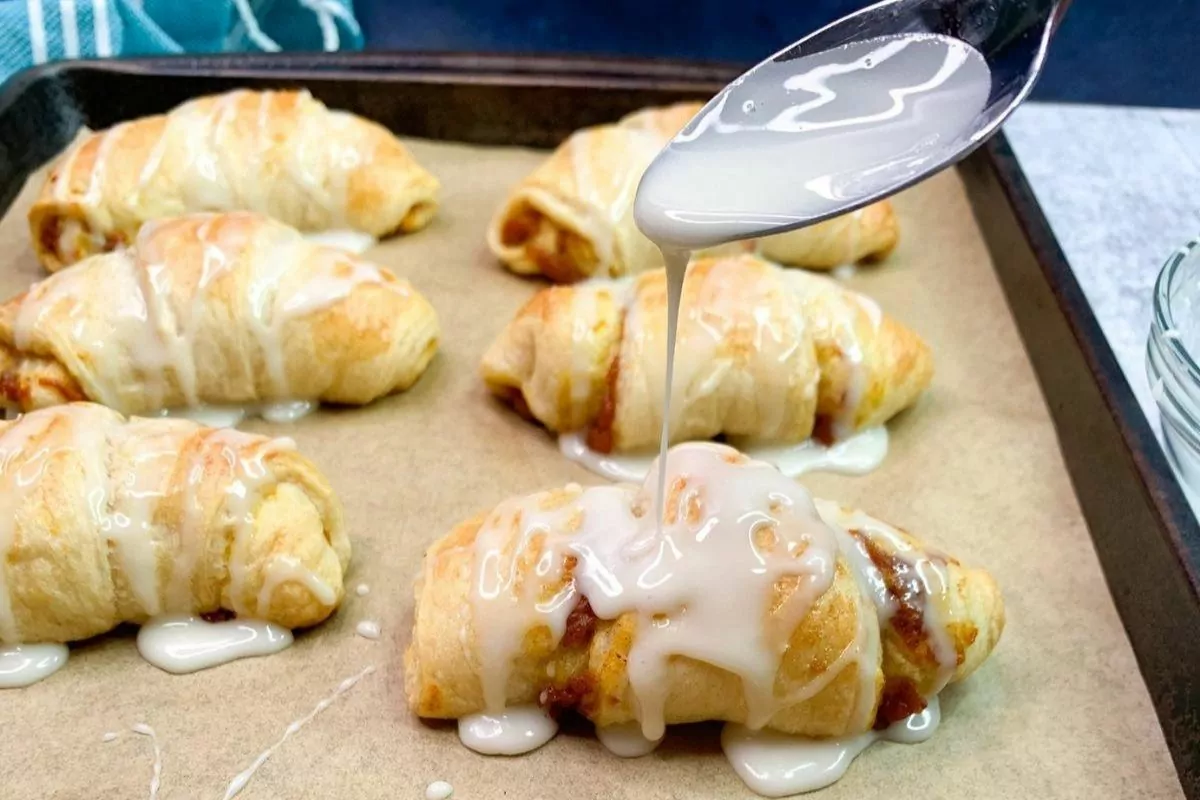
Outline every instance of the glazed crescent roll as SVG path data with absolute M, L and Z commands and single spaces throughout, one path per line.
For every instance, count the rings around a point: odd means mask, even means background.
M 675 353 L 670 429 L 671 442 L 727 436 L 777 443 L 799 442 L 813 435 L 827 443 L 882 423 L 913 403 L 930 382 L 933 369 L 930 349 L 918 335 L 885 314 L 871 300 L 822 277 L 777 267 L 750 255 L 693 260 L 684 285 Z M 554 432 L 588 430 L 588 445 L 602 453 L 653 448 L 659 442 L 664 403 L 667 343 L 666 279 L 661 270 L 618 282 L 595 282 L 542 290 L 522 309 L 485 352 L 481 369 L 487 387 Z
M 613 124 L 584 129 L 573 134 L 513 190 L 492 219 L 487 238 L 492 251 L 513 273 L 542 275 L 556 282 L 574 282 L 591 276 L 618 277 L 663 267 L 658 249 L 639 231 L 633 219 L 633 200 L 642 174 L 657 154 L 701 108 L 700 103 L 683 103 L 665 107 L 643 109 Z M 885 201 L 869 207 L 851 219 L 841 219 L 763 241 L 766 257 L 792 266 L 827 268 L 887 254 L 896 242 L 897 228 L 890 204 Z M 754 247 L 752 243 L 724 248 L 721 252 L 736 252 Z
M 383 126 L 349 113 L 331 110 L 304 91 L 237 91 L 192 100 L 165 114 L 139 119 L 79 138 L 55 164 L 28 216 L 37 257 L 51 272 L 91 255 L 130 243 L 146 221 L 193 212 L 250 210 L 266 214 L 306 232 L 347 229 L 379 237 L 418 230 L 428 223 L 437 207 L 438 181 L 415 161 L 403 144 Z
M 343 598 L 343 576 L 351 556 L 340 505 L 325 477 L 285 439 L 270 439 L 233 430 L 206 428 L 185 420 L 125 418 L 104 406 L 82 403 L 33 412 L 0 426 L 0 643 L 70 642 L 104 633 L 124 622 L 141 623 L 154 615 L 174 613 L 202 614 L 224 610 L 290 627 L 314 626 L 330 615 Z
M 637 228 L 632 217 L 634 195 L 642 174 L 656 155 L 701 107 L 699 103 L 685 103 L 667 107 L 642 110 L 611 125 L 602 125 L 577 131 L 555 150 L 548 159 L 517 185 L 493 218 L 488 231 L 489 247 L 508 268 L 519 274 L 541 274 L 557 282 L 571 282 L 595 275 L 612 277 L 635 273 L 662 264 L 656 248 Z
M 721 720 L 810 737 L 837 737 L 867 731 L 919 712 L 944 686 L 972 674 L 993 650 L 1004 626 L 1004 608 L 996 583 L 986 571 L 970 568 L 878 519 L 819 500 L 772 467 L 721 445 L 694 443 L 674 447 L 667 455 L 667 496 L 660 530 L 653 515 L 656 474 L 641 488 L 628 485 L 561 489 L 513 499 L 458 527 L 428 549 L 416 588 L 415 624 L 404 664 L 409 707 L 421 717 L 452 718 L 536 703 L 549 710 L 572 708 L 603 727 L 637 720 L 648 740 L 660 738 L 665 724 Z
M 899 240 L 899 228 L 892 205 L 889 201 L 883 200 L 853 212 L 813 225 L 782 234 L 766 237 L 758 241 L 758 252 L 764 258 L 786 265 L 818 270 L 828 270 L 839 266 L 883 260 L 894 250 Z
M 240 212 L 220 215 L 197 214 L 146 224 L 131 248 L 92 257 L 35 285 L 27 292 L 0 305 L 0 403 L 25 411 L 76 400 L 93 400 L 129 415 L 171 408 L 298 401 L 362 404 L 414 384 L 436 351 L 439 329 L 435 310 L 409 284 L 385 270 L 341 250 L 309 243 L 296 230 L 258 214 Z

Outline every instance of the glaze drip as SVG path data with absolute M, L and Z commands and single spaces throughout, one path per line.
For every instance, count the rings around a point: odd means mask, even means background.
M 816 695 L 846 668 L 852 668 L 860 684 L 855 725 L 865 731 L 873 724 L 875 681 L 880 657 L 878 626 L 893 602 L 878 570 L 859 548 L 857 539 L 842 527 L 846 513 L 832 504 L 816 505 L 805 490 L 765 463 L 755 462 L 722 445 L 695 443 L 671 448 L 665 471 L 668 488 L 661 523 L 645 513 L 653 508 L 658 475 L 653 471 L 644 486 L 571 487 L 502 503 L 484 522 L 476 537 L 471 596 L 472 625 L 480 650 L 480 678 L 488 714 L 504 711 L 511 666 L 527 631 L 544 625 L 554 644 L 564 639 L 570 613 L 582 595 L 600 620 L 634 615 L 638 629 L 626 665 L 642 736 L 651 742 L 662 737 L 667 719 L 666 668 L 671 658 L 681 656 L 717 666 L 739 677 L 745 699 L 747 728 L 762 728 L 781 710 Z M 845 564 L 859 585 L 856 636 L 820 674 L 779 694 L 775 677 L 791 634 L 832 584 L 839 564 Z M 915 591 L 934 591 L 945 585 L 944 567 L 922 555 L 879 522 L 846 517 L 868 535 L 885 537 L 890 552 L 929 582 Z M 921 620 L 948 679 L 957 663 L 955 653 L 935 644 L 946 639 L 938 609 L 930 605 Z M 766 619 L 766 626 L 745 621 Z

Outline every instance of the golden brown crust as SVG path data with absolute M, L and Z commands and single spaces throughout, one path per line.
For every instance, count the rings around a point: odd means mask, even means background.
M 210 429 L 183 420 L 127 419 L 99 405 L 80 403 L 37 412 L 0 425 L 6 456 L 0 467 L 0 491 L 12 516 L 12 536 L 0 556 L 12 619 L 0 619 L 0 642 L 69 642 L 101 634 L 124 622 L 140 623 L 159 613 L 211 614 L 232 610 L 289 627 L 305 627 L 321 623 L 340 603 L 350 552 L 340 505 L 325 477 L 308 461 L 282 443 L 234 431 Z M 118 543 L 107 531 L 108 518 L 91 505 L 98 491 L 106 496 L 106 515 L 126 515 L 131 529 Z M 229 488 L 235 481 L 245 488 L 244 502 Z M 251 476 L 241 463 L 262 464 Z M 152 552 L 148 563 L 130 553 Z
M 0 405 L 10 408 L 28 410 L 67 403 L 87 400 L 86 394 L 62 364 L 56 358 L 22 354 L 10 346 L 0 343 Z
M 543 275 L 556 283 L 574 283 L 596 272 L 598 259 L 594 249 L 587 239 L 570 230 L 556 224 L 530 202 L 515 204 L 500 226 L 498 240 L 501 247 L 508 251 L 522 250 L 527 261 Z
M 889 550 L 863 530 L 852 529 L 848 532 L 864 546 L 871 560 L 879 570 L 887 589 L 897 606 L 887 624 L 903 644 L 915 662 L 935 671 L 939 662 L 931 647 L 926 629 L 925 606 L 927 601 L 918 578 L 913 575 L 910 562 L 896 553 Z M 935 556 L 930 556 L 931 560 L 943 563 Z
M 878 262 L 887 258 L 899 243 L 899 227 L 891 201 L 883 200 L 851 213 L 820 223 L 783 234 L 767 237 L 759 241 L 759 252 L 766 258 L 784 265 L 819 270 L 826 270 L 862 262 Z
M 933 360 L 928 346 L 918 335 L 879 310 L 873 302 L 822 277 L 784 270 L 746 255 L 693 260 L 684 289 L 676 351 L 677 392 L 673 396 L 672 442 L 727 435 L 780 442 L 800 441 L 811 435 L 829 443 L 858 430 L 881 424 L 915 402 L 932 380 Z M 602 453 L 645 450 L 659 443 L 667 342 L 666 279 L 661 269 L 618 284 L 595 283 L 546 289 L 533 297 L 496 339 L 483 358 L 481 369 L 488 387 L 500 398 L 520 398 L 528 411 L 552 432 L 586 430 L 590 448 Z
M 634 275 L 663 266 L 660 253 L 638 229 L 632 215 L 634 189 L 653 158 L 701 108 L 700 103 L 683 103 L 672 106 L 649 108 L 630 114 L 616 123 L 577 131 L 514 188 L 491 222 L 488 238 L 492 251 L 507 268 L 520 274 L 540 274 L 556 283 L 571 283 L 588 278 Z M 761 240 L 759 249 L 767 258 L 786 265 L 820 269 L 885 258 L 898 244 L 898 224 L 890 202 L 885 201 L 811 227 Z
M 583 287 L 555 287 L 536 294 L 520 310 L 485 353 L 480 366 L 481 375 L 489 389 L 500 398 L 520 403 L 532 418 L 541 421 L 553 430 L 572 430 L 584 428 L 599 412 L 606 376 L 619 344 L 623 312 L 619 287 L 607 285 Z
M 419 292 L 389 272 L 339 250 L 310 244 L 292 229 L 258 214 L 187 215 L 147 226 L 133 248 L 90 258 L 0 306 L 0 394 L 7 405 L 25 411 L 87 398 L 129 413 L 142 413 L 179 406 L 301 400 L 362 404 L 413 385 L 433 357 L 439 336 L 437 315 Z M 264 324 L 250 296 L 276 297 Z M 275 294 L 285 292 L 302 304 L 303 311 L 287 314 Z M 211 270 L 213 247 L 221 253 L 223 270 Z M 131 313 L 130 303 L 150 309 L 151 313 Z
M 821 510 L 822 516 L 846 530 L 861 543 L 871 539 L 870 547 L 864 549 L 879 570 L 895 606 L 896 614 L 883 628 L 885 674 L 912 682 L 917 692 L 926 697 L 939 690 L 945 680 L 960 681 L 976 670 L 995 646 L 1005 626 L 1004 607 L 996 581 L 985 571 L 967 567 L 941 552 L 923 547 L 909 534 L 863 514 L 830 505 Z M 895 548 L 896 540 L 922 549 L 932 569 L 918 575 Z M 941 623 L 943 633 L 935 643 L 926 629 L 918 631 L 915 621 L 927 622 L 931 615 Z M 886 531 L 887 536 L 874 536 L 876 530 Z M 931 595 L 925 581 L 933 581 Z
M 776 696 L 786 697 L 824 675 L 830 681 L 815 695 L 780 710 L 767 725 L 775 730 L 809 736 L 840 736 L 892 721 L 922 708 L 943 667 L 914 663 L 903 641 L 890 630 L 881 632 L 871 600 L 862 592 L 844 557 L 839 557 L 832 586 L 815 600 L 807 615 L 791 630 L 776 677 Z M 483 515 L 460 525 L 430 547 L 415 588 L 416 608 L 412 639 L 405 655 L 405 686 L 410 709 L 422 717 L 455 718 L 483 710 L 479 657 L 474 638 L 462 640 L 460 631 L 474 631 L 470 599 L 476 538 L 485 519 Z M 539 703 L 552 710 L 574 709 L 601 727 L 635 720 L 635 702 L 629 687 L 628 660 L 639 631 L 636 614 L 624 614 L 612 620 L 596 619 L 581 599 L 575 609 L 583 618 L 567 624 L 569 634 L 556 644 L 545 627 L 528 631 L 514 660 L 506 694 L 508 704 Z M 938 617 L 960 624 L 966 621 L 987 634 L 977 637 L 968 656 L 949 679 L 962 679 L 991 652 L 1003 626 L 1003 607 L 990 577 L 950 559 L 942 561 L 955 579 L 947 596 L 916 598 L 906 589 L 896 566 L 892 582 L 913 606 L 951 608 L 953 612 Z M 713 720 L 745 721 L 746 710 L 740 677 L 687 657 L 673 657 L 668 664 L 665 717 L 668 724 Z M 747 624 L 771 625 L 773 617 L 801 583 L 793 577 L 778 580 L 764 620 L 747 620 Z M 527 552 L 505 554 L 516 562 L 517 580 L 533 580 L 540 544 L 532 541 Z M 842 653 L 855 648 L 861 634 L 881 642 L 875 663 L 862 652 L 858 660 L 841 661 Z M 560 582 L 544 587 L 540 597 L 553 596 L 566 586 Z M 908 537 L 925 559 L 942 557 Z M 547 501 L 551 506 L 565 495 L 551 493 Z
M 632 219 L 633 196 L 640 176 L 656 154 L 700 108 L 699 103 L 684 103 L 666 107 L 645 109 L 615 123 L 577 131 L 514 188 L 491 222 L 487 239 L 494 254 L 509 269 L 520 274 L 540 274 L 555 282 L 568 283 L 591 277 L 619 277 L 662 266 L 657 249 L 638 230 Z
M 198 211 L 257 210 L 305 231 L 347 228 L 377 236 L 414 231 L 428 223 L 436 207 L 439 182 L 417 164 L 404 146 L 384 127 L 347 113 L 330 110 L 304 92 L 257 92 L 242 90 L 189 101 L 166 115 L 147 117 L 83 136 L 55 164 L 29 214 L 30 233 L 40 260 L 51 271 L 134 240 L 140 227 L 149 220 Z
M 620 381 L 620 356 L 618 355 L 612 362 L 605 379 L 605 391 L 601 401 L 600 410 L 587 428 L 587 446 L 597 453 L 609 454 L 613 452 L 614 444 L 613 425 L 615 421 L 618 398 L 617 394 Z

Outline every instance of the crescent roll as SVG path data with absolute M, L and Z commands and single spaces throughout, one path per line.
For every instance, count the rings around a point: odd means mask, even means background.
M 827 443 L 882 423 L 913 403 L 930 383 L 933 368 L 930 350 L 919 336 L 887 315 L 871 300 L 823 277 L 777 267 L 750 255 L 693 260 L 684 285 L 676 344 L 670 427 L 671 442 L 729 436 L 779 443 L 799 442 L 814 434 Z M 587 429 L 589 446 L 602 453 L 648 449 L 658 444 L 664 404 L 667 343 L 666 278 L 662 269 L 620 282 L 595 282 L 542 290 L 522 309 L 485 352 L 481 369 L 487 387 L 554 432 Z
M 86 257 L 132 243 L 139 228 L 147 221 L 191 212 L 248 210 L 266 214 L 306 232 L 347 229 L 379 237 L 421 229 L 430 221 L 436 207 L 439 182 L 415 161 L 403 144 L 384 127 L 349 113 L 329 109 L 304 91 L 236 91 L 189 101 L 168 113 L 140 119 L 80 138 L 54 165 L 28 217 L 37 257 L 52 272 Z
M 810 737 L 837 737 L 863 732 L 919 712 L 945 685 L 973 673 L 992 652 L 1004 627 L 1003 601 L 993 578 L 866 514 L 818 500 L 767 464 L 750 460 L 727 446 L 695 442 L 675 447 L 667 454 L 667 495 L 660 529 L 653 514 L 657 475 L 641 488 L 629 485 L 561 489 L 508 500 L 489 513 L 460 525 L 428 549 L 416 588 L 415 624 L 405 660 L 405 690 L 410 708 L 421 717 L 452 718 L 536 703 L 551 711 L 572 708 L 602 727 L 636 720 L 649 740 L 661 737 L 664 724 L 720 720 Z
M 634 197 L 639 181 L 652 160 L 701 108 L 700 103 L 684 103 L 660 108 L 648 108 L 625 117 L 617 123 L 579 130 L 565 141 L 542 164 L 516 186 L 494 216 L 487 234 L 491 251 L 511 270 L 519 274 L 540 274 L 555 282 L 568 283 L 594 276 L 614 278 L 663 267 L 660 252 L 638 229 L 632 217 Z M 896 242 L 897 228 L 890 204 L 885 201 L 852 216 L 762 241 L 768 258 L 793 266 L 827 268 L 887 254 Z M 721 252 L 741 250 L 737 245 Z
M 83 403 L 32 412 L 0 427 L 0 643 L 70 642 L 102 634 L 125 622 L 140 623 L 155 615 L 174 613 L 203 614 L 224 610 L 290 627 L 315 626 L 331 614 L 343 598 L 343 576 L 351 556 L 340 505 L 325 477 L 285 439 L 270 439 L 233 430 L 206 428 L 186 420 L 125 418 L 104 406 Z
M 816 270 L 828 270 L 839 266 L 883 260 L 894 250 L 899 240 L 899 228 L 892 205 L 889 201 L 883 200 L 853 212 L 813 225 L 782 234 L 766 237 L 758 241 L 758 252 L 763 257 L 781 264 Z
M 128 415 L 169 408 L 298 401 L 362 404 L 414 384 L 436 351 L 439 329 L 435 310 L 405 281 L 342 250 L 313 244 L 292 228 L 255 213 L 191 215 L 143 225 L 132 248 L 95 256 L 48 278 L 0 306 L 0 403 L 25 411 L 76 400 L 94 400 Z

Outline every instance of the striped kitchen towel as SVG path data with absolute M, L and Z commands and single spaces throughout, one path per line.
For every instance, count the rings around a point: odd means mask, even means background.
M 352 0 L 0 0 L 0 82 L 28 66 L 58 59 L 167 54 L 193 52 L 362 49 L 363 35 L 353 13 Z

